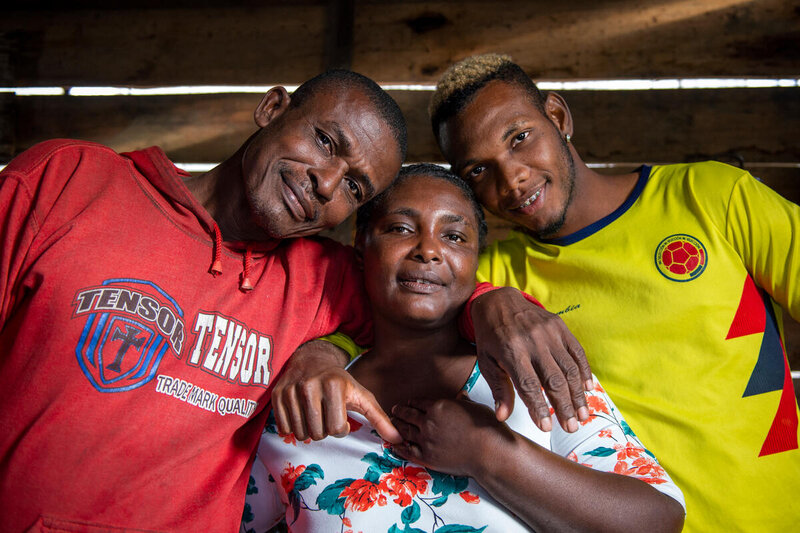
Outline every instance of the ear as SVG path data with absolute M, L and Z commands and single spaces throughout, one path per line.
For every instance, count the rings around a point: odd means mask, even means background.
M 280 86 L 276 86 L 269 90 L 264 96 L 256 108 L 254 114 L 255 123 L 261 128 L 265 127 L 268 124 L 283 113 L 288 108 L 290 100 L 290 96 L 284 87 Z
M 545 110 L 545 114 L 561 133 L 562 137 L 566 135 L 573 136 L 573 123 L 571 113 L 565 100 L 558 94 L 554 92 L 549 92 L 544 103 Z

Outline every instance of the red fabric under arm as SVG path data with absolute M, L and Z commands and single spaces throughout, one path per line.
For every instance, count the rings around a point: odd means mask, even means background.
M 476 288 L 468 300 L 459 318 L 459 330 L 462 337 L 471 342 L 475 342 L 474 324 L 471 316 L 472 304 L 476 299 L 482 295 L 499 288 L 487 282 L 481 282 L 476 284 Z M 545 308 L 537 299 L 523 291 L 519 292 L 529 301 L 542 308 Z

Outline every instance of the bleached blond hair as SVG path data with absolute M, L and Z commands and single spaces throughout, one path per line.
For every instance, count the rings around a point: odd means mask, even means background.
M 434 134 L 438 138 L 440 125 L 447 120 L 460 112 L 473 98 L 478 91 L 491 81 L 498 80 L 518 85 L 526 91 L 537 108 L 544 112 L 544 96 L 520 66 L 513 62 L 511 57 L 504 54 L 489 53 L 469 57 L 450 66 L 442 75 L 437 83 L 436 89 L 431 98 L 428 110 Z

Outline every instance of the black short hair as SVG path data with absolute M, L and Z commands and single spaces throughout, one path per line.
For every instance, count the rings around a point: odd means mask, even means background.
M 356 72 L 343 69 L 330 69 L 308 80 L 302 84 L 291 94 L 290 107 L 300 107 L 308 97 L 316 91 L 323 90 L 332 86 L 341 89 L 354 87 L 363 91 L 378 112 L 379 116 L 385 120 L 398 144 L 400 160 L 405 160 L 407 149 L 407 129 L 405 119 L 400 108 L 394 99 L 375 82 L 369 78 Z
M 443 74 L 439 80 L 429 106 L 429 114 L 434 135 L 438 142 L 440 125 L 458 114 L 474 97 L 477 92 L 491 81 L 498 80 L 517 85 L 526 91 L 534 105 L 544 114 L 545 96 L 520 66 L 513 62 L 510 56 L 497 54 L 483 54 L 467 58 L 449 67 Z
M 359 208 L 357 212 L 356 227 L 358 233 L 362 233 L 368 230 L 374 214 L 382 209 L 393 189 L 412 177 L 421 176 L 444 180 L 452 184 L 461 191 L 472 207 L 478 226 L 479 251 L 483 250 L 486 244 L 488 229 L 482 207 L 467 183 L 445 167 L 429 163 L 417 163 L 402 167 L 396 179 L 388 188 Z

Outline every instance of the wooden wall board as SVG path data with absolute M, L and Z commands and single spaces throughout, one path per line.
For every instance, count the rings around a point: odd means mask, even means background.
M 359 5 L 356 17 L 354 67 L 381 80 L 434 80 L 454 61 L 476 53 L 497 52 L 510 54 L 534 78 L 557 79 L 734 76 L 768 76 L 797 73 L 800 62 L 800 5 L 796 0 L 763 0 L 756 2 L 737 0 L 706 0 L 702 2 L 679 0 L 597 2 L 593 0 L 562 2 L 522 2 L 512 1 L 414 2 L 366 2 Z
M 800 89 L 794 88 L 755 89 L 642 91 L 574 91 L 562 93 L 571 108 L 575 124 L 574 143 L 586 162 L 680 162 L 712 158 L 726 158 L 749 165 L 760 163 L 800 163 L 800 147 L 796 132 L 800 130 Z M 162 146 L 172 158 L 187 162 L 217 162 L 234 152 L 255 129 L 252 113 L 261 97 L 256 94 L 127 97 L 15 97 L 3 107 L 17 119 L 5 123 L 15 131 L 2 136 L 14 139 L 13 151 L 0 155 L 6 159 L 41 140 L 56 137 L 70 137 L 97 141 L 123 151 L 156 144 Z M 426 91 L 392 91 L 409 123 L 409 161 L 442 161 L 430 129 L 426 108 L 430 93 Z
M 382 82 L 433 82 L 451 62 L 475 53 L 494 52 L 510 53 L 534 78 L 563 79 L 736 76 L 798 76 L 800 58 L 800 0 L 618 0 L 612 1 L 578 0 L 559 4 L 548 1 L 388 1 L 346 0 L 309 2 L 268 1 L 204 2 L 167 1 L 161 2 L 27 2 L 5 11 L 0 24 L 0 85 L 125 85 L 148 86 L 192 84 L 296 84 L 319 72 L 331 59 L 331 46 L 337 45 L 336 33 L 352 27 L 352 38 L 342 41 L 352 50 L 338 50 L 335 58 L 350 57 L 352 68 Z M 341 20 L 332 28 L 329 5 L 352 3 L 352 20 Z

